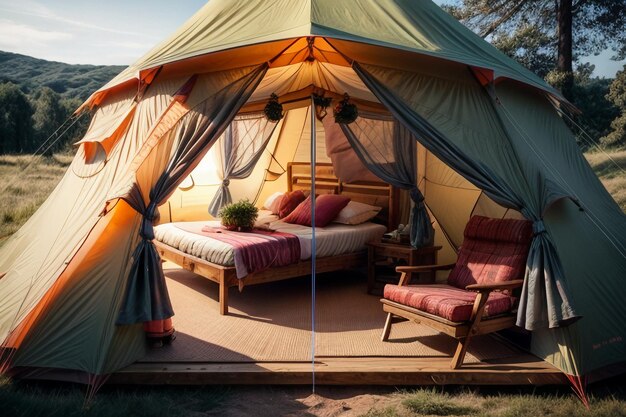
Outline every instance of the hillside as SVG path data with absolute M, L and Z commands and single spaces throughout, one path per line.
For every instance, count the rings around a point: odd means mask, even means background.
M 9 81 L 16 84 L 27 93 L 41 87 L 48 87 L 58 93 L 64 98 L 77 98 L 84 100 L 92 93 L 114 77 L 126 67 L 122 66 L 74 65 L 44 60 L 18 54 L 0 51 L 0 83 Z

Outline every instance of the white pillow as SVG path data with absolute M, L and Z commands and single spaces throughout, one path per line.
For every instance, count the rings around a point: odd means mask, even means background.
M 275 193 L 269 196 L 265 201 L 263 205 L 263 209 L 269 210 L 274 214 L 278 214 L 278 210 L 280 205 L 280 201 L 281 201 L 284 194 L 283 192 L 275 192 Z
M 354 201 L 350 201 L 346 207 L 342 209 L 334 220 L 334 222 L 344 224 L 355 225 L 363 223 L 375 217 L 379 212 L 383 208 Z
M 259 210 L 257 219 L 255 223 L 254 227 L 260 229 L 268 229 L 269 224 L 278 220 L 278 216 L 274 214 L 268 210 Z

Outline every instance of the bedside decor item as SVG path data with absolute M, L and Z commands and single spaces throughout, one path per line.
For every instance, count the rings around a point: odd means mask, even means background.
M 353 122 L 357 119 L 358 115 L 358 110 L 355 104 L 350 102 L 350 97 L 346 92 L 344 95 L 344 99 L 338 103 L 333 112 L 336 123 L 345 124 L 349 124 Z
M 269 100 L 264 109 L 264 113 L 267 119 L 272 122 L 279 122 L 284 116 L 283 107 L 278 100 L 278 96 L 274 93 L 272 93 Z
M 253 228 L 258 215 L 258 208 L 256 207 L 246 199 L 235 203 L 225 206 L 220 210 L 219 215 L 221 218 L 221 224 L 227 229 L 233 231 L 240 231 L 244 232 L 251 231 Z

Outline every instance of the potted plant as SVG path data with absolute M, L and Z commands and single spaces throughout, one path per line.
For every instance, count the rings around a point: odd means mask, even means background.
M 254 224 L 258 216 L 258 208 L 256 207 L 246 199 L 225 206 L 220 210 L 219 215 L 221 218 L 221 223 L 227 230 L 250 231 L 254 226 Z
M 349 124 L 353 122 L 357 119 L 358 115 L 358 109 L 355 104 L 350 102 L 350 97 L 346 92 L 344 95 L 344 99 L 337 104 L 333 111 L 335 120 L 336 123 L 345 124 Z
M 284 115 L 283 108 L 279 101 L 279 97 L 274 93 L 272 93 L 269 100 L 264 109 L 264 113 L 266 117 L 269 121 L 274 123 L 278 122 L 282 119 Z

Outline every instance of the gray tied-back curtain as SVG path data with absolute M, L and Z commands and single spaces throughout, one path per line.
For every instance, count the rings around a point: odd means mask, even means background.
M 398 188 L 409 190 L 413 205 L 409 219 L 411 245 L 416 248 L 433 245 L 434 231 L 424 202 L 424 198 L 416 185 L 416 140 L 408 129 L 392 117 L 387 117 L 373 113 L 360 112 L 358 119 L 349 125 L 340 124 L 342 130 L 358 157 L 365 166 L 380 179 Z
M 117 324 L 121 325 L 166 319 L 174 315 L 166 286 L 159 255 L 152 242 L 154 238 L 153 222 L 158 214 L 157 207 L 164 203 L 178 185 L 193 169 L 225 129 L 259 84 L 267 70 L 267 65 L 263 64 L 219 91 L 208 92 L 209 97 L 186 114 L 174 128 L 175 141 L 173 151 L 165 169 L 149 192 L 149 202 L 145 202 L 140 187 L 136 182 L 123 199 L 143 216 L 139 233 L 142 238 L 133 254 L 133 261 L 124 299 L 118 319 Z
M 527 262 L 527 272 L 517 317 L 517 325 L 530 330 L 546 327 L 554 328 L 568 325 L 580 318 L 576 313 L 569 298 L 563 271 L 558 254 L 541 216 L 544 210 L 558 198 L 566 196 L 565 192 L 559 196 L 545 194 L 544 189 L 538 190 L 529 187 L 526 193 L 522 190 L 516 193 L 509 185 L 485 165 L 469 157 L 437 129 L 415 111 L 393 92 L 356 62 L 352 67 L 364 83 L 398 120 L 414 134 L 427 149 L 484 192 L 500 205 L 520 211 L 527 218 L 533 222 L 534 234 Z
M 210 204 L 208 210 L 212 216 L 217 217 L 221 208 L 233 202 L 229 189 L 230 179 L 243 179 L 250 176 L 273 134 L 277 124 L 268 120 L 263 113 L 238 115 L 230 124 L 218 142 L 220 152 L 222 183 Z

